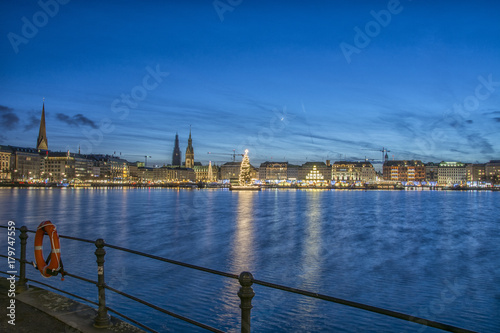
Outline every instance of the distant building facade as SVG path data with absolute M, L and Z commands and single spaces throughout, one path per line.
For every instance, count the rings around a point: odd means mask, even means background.
M 439 165 L 438 163 L 430 162 L 426 164 L 425 165 L 425 180 L 428 182 L 438 183 L 438 173 Z
M 220 179 L 223 180 L 230 181 L 231 184 L 238 184 L 239 182 L 239 177 L 241 162 L 228 162 L 220 166 Z M 253 179 L 257 179 L 258 175 L 257 169 L 251 165 L 250 166 L 251 178 Z
M 487 181 L 486 180 L 486 164 L 467 164 L 466 167 L 466 178 L 467 182 L 476 184 Z
M 94 174 L 94 178 L 99 180 L 114 181 L 121 181 L 128 180 L 129 176 L 129 164 L 126 160 L 119 158 L 115 156 L 107 155 L 89 155 L 89 158 L 91 158 L 94 166 L 99 168 L 99 175 Z
M 465 184 L 467 179 L 466 164 L 459 162 L 446 162 L 444 161 L 439 164 L 438 175 L 438 185 L 445 186 L 458 185 Z
M 286 181 L 288 178 L 288 162 L 265 162 L 260 164 L 259 171 L 259 180 L 264 181 L 262 182 L 268 181 L 275 182 Z
M 166 183 L 179 182 L 194 182 L 196 178 L 194 170 L 189 168 L 185 168 L 166 166 L 162 166 L 164 167 L 156 168 L 140 167 L 137 171 L 137 181 L 140 182 Z
M 16 147 L 8 146 L 12 149 L 11 162 L 12 180 L 17 181 L 25 181 L 32 180 L 40 178 L 41 156 L 37 149 L 30 148 Z
M 310 182 L 314 183 L 331 182 L 331 168 L 327 166 L 325 162 L 308 162 L 300 166 L 298 170 L 298 180 Z
M 288 164 L 287 167 L 287 176 L 288 180 L 295 181 L 299 180 L 298 179 L 299 171 L 300 166 L 298 165 Z
M 41 178 L 51 181 L 57 181 L 78 179 L 78 180 L 83 181 L 92 179 L 92 175 L 94 163 L 92 159 L 87 156 L 68 152 L 48 152 L 42 156 L 41 163 Z
M 370 162 L 358 162 L 340 161 L 336 161 L 332 166 L 332 180 L 338 182 L 344 182 L 348 183 L 359 182 L 371 182 L 376 180 L 376 174 L 375 170 L 373 166 Z
M 193 167 L 196 177 L 196 181 L 209 182 L 214 182 L 218 181 L 220 168 L 217 166 L 211 164 L 211 162 L 207 166 L 199 165 L 195 165 L 194 168 Z
M 396 160 L 390 161 L 384 161 L 383 168 L 383 179 L 388 181 L 405 182 L 420 182 L 425 180 L 425 165 L 419 160 Z
M 0 145 L 0 180 L 10 180 L 11 178 L 11 169 L 10 164 L 12 154 L 12 150 L 8 148 L 4 148 Z
M 486 163 L 485 167 L 486 179 L 490 182 L 494 183 L 495 184 L 499 184 L 500 182 L 500 160 L 492 160 L 488 163 Z

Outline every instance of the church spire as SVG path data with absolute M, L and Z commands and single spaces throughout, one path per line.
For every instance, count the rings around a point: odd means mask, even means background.
M 41 119 L 40 124 L 39 133 L 37 141 L 37 146 L 35 147 L 39 150 L 48 150 L 48 143 L 46 134 L 45 115 L 44 107 L 44 103 L 43 103 Z
M 181 166 L 181 154 L 179 146 L 179 142 L 178 135 L 177 132 L 175 138 L 175 143 L 172 160 L 172 165 L 175 166 Z
M 191 125 L 189 134 L 188 145 L 186 149 L 185 159 L 186 157 L 185 163 L 185 167 L 188 168 L 193 168 L 194 166 L 194 150 L 192 146 L 191 131 Z

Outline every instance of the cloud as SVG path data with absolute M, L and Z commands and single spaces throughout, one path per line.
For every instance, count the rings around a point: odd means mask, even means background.
M 71 126 L 89 126 L 95 129 L 99 128 L 98 127 L 93 121 L 86 117 L 81 114 L 78 114 L 71 117 L 67 115 L 61 113 L 57 113 L 56 116 L 57 119 Z
M 34 115 L 30 115 L 28 119 L 28 123 L 26 124 L 25 125 L 25 131 L 27 131 L 35 128 L 39 125 L 40 119 Z
M 0 105 L 0 112 L 5 112 L 3 111 L 9 112 L 13 111 L 13 109 L 9 107 L 2 105 Z
M 19 120 L 20 120 L 18 116 L 12 112 L 14 110 L 11 108 L 6 106 L 0 105 L 0 128 L 7 129 L 5 130 L 10 130 L 14 128 L 19 122 Z
M 494 153 L 494 151 L 493 146 L 486 140 L 488 139 L 483 138 L 480 134 L 476 133 L 477 134 L 471 134 L 467 136 L 467 140 L 471 147 L 480 151 L 480 153 L 485 154 L 489 154 Z

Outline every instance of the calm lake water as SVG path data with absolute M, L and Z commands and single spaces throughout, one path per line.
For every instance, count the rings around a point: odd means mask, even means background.
M 248 270 L 258 279 L 394 310 L 482 332 L 500 332 L 500 193 L 484 192 L 445 192 L 266 190 L 259 192 L 232 192 L 225 190 L 127 189 L 56 189 L 0 189 L 0 220 L 4 226 L 10 220 L 34 230 L 42 220 L 50 220 L 57 226 L 59 234 L 91 239 L 104 238 L 107 243 L 235 274 Z M 239 331 L 238 281 L 163 263 L 107 248 L 105 268 L 107 284 L 170 310 L 226 331 Z M 254 332 L 437 332 L 437 330 L 360 310 L 254 285 L 252 328 Z M 172 332 L 184 331 L 197 332 L 202 330 L 107 292 L 108 305 L 159 331 Z M 96 266 L 93 245 L 62 239 L 61 249 L 65 270 L 96 280 Z M 79 283 L 69 277 L 63 282 L 58 277 L 45 279 L 33 268 L 28 267 L 28 276 L 97 301 L 96 286 Z M 29 234 L 28 260 L 33 260 L 33 234 Z M 6 236 L 0 238 L 2 253 L 6 252 Z

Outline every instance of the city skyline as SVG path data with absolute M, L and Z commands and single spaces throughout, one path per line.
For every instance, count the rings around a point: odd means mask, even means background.
M 248 2 L 216 7 L 216 2 L 164 3 L 154 1 L 118 5 L 105 2 L 98 9 L 87 3 L 49 0 L 38 2 L 3 3 L 2 18 L 2 99 L 0 103 L 0 144 L 33 147 L 36 140 L 44 96 L 49 150 L 77 152 L 80 145 L 84 153 L 109 154 L 120 151 L 127 160 L 142 160 L 128 156 L 152 156 L 151 163 L 161 165 L 171 160 L 174 143 L 172 138 L 178 133 L 182 152 L 186 148 L 190 125 L 193 131 L 194 160 L 207 164 L 212 158 L 206 152 L 240 153 L 249 148 L 252 164 L 267 161 L 300 161 L 356 159 L 380 159 L 382 146 L 391 150 L 388 158 L 430 161 L 451 160 L 472 162 L 498 159 L 500 115 L 500 27 L 495 16 L 500 6 L 494 1 L 438 3 L 431 6 L 409 1 L 357 2 L 353 4 L 333 4 L 321 1 L 313 4 Z

